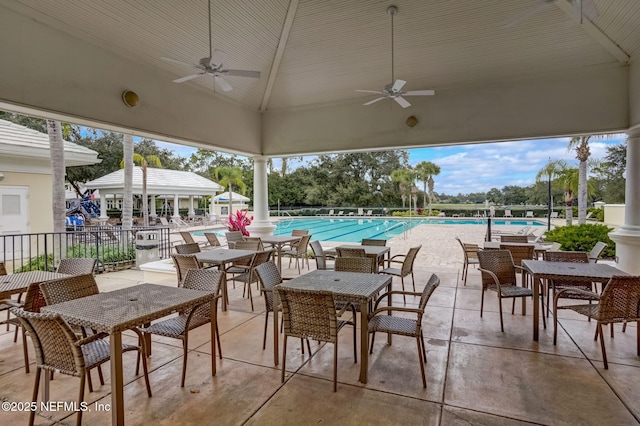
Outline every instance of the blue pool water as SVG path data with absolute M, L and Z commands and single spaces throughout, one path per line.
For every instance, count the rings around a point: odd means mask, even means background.
M 373 218 L 349 219 L 312 218 L 308 219 L 299 219 L 283 220 L 276 223 L 276 229 L 273 235 L 290 235 L 293 229 L 307 229 L 314 240 L 344 242 L 359 242 L 364 238 L 388 239 L 398 235 L 420 224 L 452 224 L 479 225 L 486 226 L 486 220 L 480 219 L 395 219 Z M 493 220 L 492 225 L 541 226 L 544 224 L 536 221 L 515 220 Z M 224 237 L 225 230 L 218 230 L 214 232 L 219 236 Z M 194 231 L 192 235 L 203 235 L 203 231 Z

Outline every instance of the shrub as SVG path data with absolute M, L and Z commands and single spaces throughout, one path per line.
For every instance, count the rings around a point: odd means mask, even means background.
M 615 258 L 615 243 L 609 238 L 608 233 L 614 229 L 603 224 L 581 224 L 583 225 L 565 226 L 557 227 L 552 230 L 547 232 L 545 236 L 545 241 L 561 243 L 563 251 L 590 251 L 599 240 L 609 245 L 601 255 L 605 258 Z
M 600 222 L 603 222 L 604 220 L 604 209 L 590 208 L 586 211 L 593 213 L 592 214 L 591 218 L 595 219 Z

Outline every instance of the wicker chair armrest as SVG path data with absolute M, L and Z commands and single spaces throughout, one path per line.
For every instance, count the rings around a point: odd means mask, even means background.
M 349 309 L 353 311 L 351 312 L 355 312 L 355 307 L 353 303 L 352 302 L 348 302 L 344 304 L 344 306 L 335 314 L 339 317 L 342 316 L 347 309 Z
M 393 259 L 400 258 L 404 258 L 408 255 L 404 254 L 397 254 L 393 256 L 389 259 L 389 262 L 392 262 L 403 263 L 403 260 L 395 260 Z
M 401 295 L 421 296 L 421 293 L 415 292 L 411 292 L 401 291 L 395 290 L 397 291 L 392 291 L 386 292 L 380 295 L 377 299 L 374 305 L 374 310 L 378 308 L 379 303 L 386 297 L 394 295 L 394 294 Z
M 92 334 L 86 337 L 84 337 L 75 341 L 74 344 L 76 347 L 80 347 L 87 344 L 97 340 L 104 339 L 105 335 L 101 333 L 96 333 L 98 334 Z
M 0 304 L 3 304 L 11 306 L 9 307 L 22 308 L 24 305 L 24 303 L 11 299 L 2 299 L 4 300 L 0 300 Z
M 218 299 L 222 296 L 219 294 L 217 295 L 216 295 L 212 301 L 205 302 L 197 305 L 193 307 L 189 313 L 189 314 L 185 323 L 185 330 L 189 330 L 190 321 L 191 321 L 193 315 L 197 310 L 199 308 L 214 301 L 217 303 Z
M 524 268 L 520 266 L 514 265 L 514 268 L 518 270 L 519 270 L 524 273 L 529 273 L 527 272 L 529 271 Z
M 500 283 L 497 277 L 493 272 L 482 268 L 477 268 L 480 270 L 478 271 L 484 272 L 490 275 L 494 281 L 494 282 L 498 288 L 499 291 L 500 287 Z
M 398 307 L 392 306 L 388 306 L 384 307 L 376 308 L 373 312 L 369 314 L 369 319 L 376 315 L 380 313 L 392 311 L 401 312 L 406 312 L 420 314 L 422 313 L 422 310 L 415 308 Z
M 557 291 L 554 297 L 554 301 L 558 301 L 556 300 L 562 297 L 562 293 L 570 292 L 575 294 L 575 293 L 579 294 L 583 296 L 589 297 L 593 300 L 600 300 L 600 295 L 597 294 L 597 293 L 581 289 L 565 288 L 558 291 Z

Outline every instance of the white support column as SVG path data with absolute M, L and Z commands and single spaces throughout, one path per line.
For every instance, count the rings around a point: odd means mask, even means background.
M 275 226 L 270 222 L 268 200 L 268 182 L 266 162 L 266 157 L 258 156 L 260 157 L 253 157 L 254 163 L 254 213 L 254 219 L 252 224 L 247 228 L 252 236 L 263 236 L 272 235 Z
M 154 195 L 150 195 L 150 217 L 155 219 L 157 217 L 156 206 L 156 196 Z
M 109 218 L 107 214 L 107 203 L 105 194 L 102 191 L 100 194 L 100 213 L 99 220 L 101 225 L 107 224 L 106 223 Z
M 609 234 L 610 238 L 616 243 L 616 255 L 618 259 L 618 268 L 626 272 L 635 275 L 640 275 L 640 241 L 640 126 L 636 126 L 627 132 L 628 136 L 627 143 L 626 177 L 625 200 L 625 214 L 624 225 Z
M 180 218 L 179 209 L 179 196 L 178 194 L 174 194 L 174 211 L 172 217 L 175 218 Z
M 195 216 L 194 205 L 194 197 L 195 196 L 191 195 L 189 197 L 189 205 L 188 216 L 191 217 Z

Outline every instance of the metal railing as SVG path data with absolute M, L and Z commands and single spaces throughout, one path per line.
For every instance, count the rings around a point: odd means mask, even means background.
M 135 235 L 138 231 L 157 231 L 159 235 L 158 241 L 160 258 L 169 257 L 171 247 L 168 227 L 134 227 L 130 230 L 124 230 L 120 227 L 108 226 L 85 226 L 77 229 L 70 229 L 65 232 L 55 233 L 38 233 L 7 235 L 0 235 L 0 261 L 3 261 L 8 270 L 13 272 L 31 270 L 54 270 L 60 258 L 82 257 L 97 258 L 98 272 L 130 268 L 135 265 L 136 256 Z

